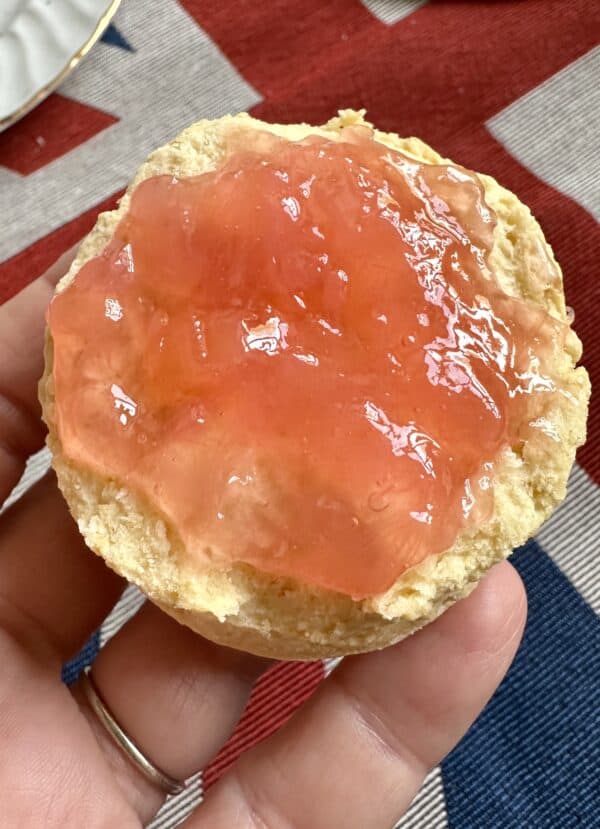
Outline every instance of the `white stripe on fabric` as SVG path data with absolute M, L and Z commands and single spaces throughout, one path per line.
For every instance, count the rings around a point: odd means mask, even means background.
M 147 829 L 172 829 L 182 823 L 201 802 L 203 795 L 201 774 L 196 774 L 188 783 L 185 790 L 178 795 L 167 800 Z
M 50 467 L 50 452 L 46 446 L 41 450 L 28 458 L 23 475 L 20 480 L 6 500 L 0 509 L 0 513 L 7 508 L 17 500 L 35 483 L 43 477 Z
M 600 519 L 600 488 L 577 463 L 572 470 L 566 499 L 538 532 L 536 538 L 584 599 L 596 613 L 600 613 L 600 544 L 598 530 Z
M 447 829 L 448 824 L 442 776 L 440 767 L 436 767 L 427 777 L 423 785 L 406 814 L 396 825 L 395 829 Z
M 324 676 L 326 678 L 339 666 L 342 661 L 343 657 L 338 657 L 334 658 L 327 658 L 323 660 Z
M 145 601 L 145 597 L 139 589 L 133 585 L 128 585 L 118 602 L 100 628 L 100 645 L 102 648 L 134 614 L 138 611 Z
M 362 0 L 363 4 L 368 8 L 371 13 L 384 23 L 388 25 L 393 25 L 425 4 L 428 0 Z
M 510 105 L 487 122 L 488 129 L 517 159 L 543 180 L 576 200 L 600 220 L 600 189 L 593 171 L 597 170 L 598 144 L 598 113 L 600 109 L 600 47 L 592 50 Z
M 0 240 L 0 260 L 10 257 L 49 232 L 76 217 L 125 185 L 150 151 L 164 143 L 193 121 L 247 109 L 262 99 L 175 0 L 153 3 L 151 13 L 143 0 L 129 0 L 122 4 L 115 18 L 118 28 L 137 51 L 130 52 L 100 42 L 60 88 L 60 93 L 117 116 L 121 120 L 54 161 L 25 177 L 0 166 L 0 209 L 4 225 Z

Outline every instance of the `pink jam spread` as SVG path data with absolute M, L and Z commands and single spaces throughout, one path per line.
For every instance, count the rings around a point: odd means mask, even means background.
M 244 130 L 218 171 L 183 179 L 160 175 L 141 183 L 105 251 L 82 267 L 74 283 L 52 301 L 50 312 L 59 437 L 67 457 L 144 495 L 168 520 L 200 563 L 245 563 L 261 571 L 338 591 L 359 599 L 385 591 L 407 568 L 451 546 L 460 530 L 488 517 L 493 509 L 493 464 L 502 450 L 526 438 L 532 398 L 553 392 L 549 344 L 562 334 L 563 326 L 530 305 L 503 294 L 487 264 L 495 222 L 475 175 L 457 166 L 426 166 L 377 143 L 367 128 L 351 128 L 338 143 L 314 135 L 298 143 Z

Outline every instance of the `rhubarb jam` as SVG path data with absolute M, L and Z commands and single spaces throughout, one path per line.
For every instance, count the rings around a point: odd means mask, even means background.
M 494 464 L 503 450 L 527 439 L 530 422 L 556 388 L 551 373 L 551 351 L 565 328 L 532 305 L 505 295 L 489 267 L 495 220 L 476 175 L 454 165 L 424 165 L 381 145 L 365 127 L 349 129 L 340 142 L 313 136 L 293 143 L 266 133 L 244 131 L 232 144 L 220 169 L 191 178 L 153 177 L 136 186 L 127 212 L 104 251 L 81 269 L 75 281 L 52 301 L 50 312 L 58 431 L 66 457 L 143 495 L 169 521 L 199 564 L 246 563 L 260 571 L 339 591 L 358 599 L 384 592 L 407 568 L 450 547 L 461 530 L 491 516 Z

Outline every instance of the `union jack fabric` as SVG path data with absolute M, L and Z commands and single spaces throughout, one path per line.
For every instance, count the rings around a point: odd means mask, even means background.
M 592 384 L 600 382 L 600 238 L 597 225 L 600 208 L 598 122 L 600 107 L 600 7 L 596 0 L 515 0 L 482 2 L 421 0 L 180 0 L 123 0 L 117 16 L 90 54 L 54 94 L 0 138 L 0 303 L 15 294 L 90 229 L 98 212 L 113 206 L 134 170 L 147 154 L 194 120 L 245 110 L 269 121 L 322 123 L 343 107 L 363 108 L 381 129 L 418 136 L 463 165 L 492 174 L 533 209 L 563 267 L 569 305 L 573 306 Z M 600 562 L 597 526 L 600 520 L 600 402 L 592 396 L 588 441 L 573 470 L 567 500 L 538 534 L 511 558 L 526 583 L 531 607 L 525 637 L 509 675 L 463 741 L 431 775 L 400 825 L 404 829 L 512 829 L 598 826 L 600 811 Z M 156 829 L 174 828 L 242 751 L 280 726 L 334 667 L 333 663 L 279 664 L 256 684 L 248 709 L 229 743 L 180 796 L 170 799 L 152 825 Z M 130 587 L 107 621 L 63 674 L 70 682 L 142 602 L 140 595 Z M 33 457 L 13 499 L 48 469 L 46 452 Z

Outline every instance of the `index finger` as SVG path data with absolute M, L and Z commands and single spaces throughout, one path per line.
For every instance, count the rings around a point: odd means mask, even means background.
M 44 274 L 34 281 L 18 294 L 0 307 L 0 505 L 21 477 L 27 457 L 42 447 L 45 431 L 40 416 L 40 408 L 37 396 L 37 384 L 43 370 L 44 314 L 58 281 L 68 268 L 73 258 L 75 249 L 71 248 Z

